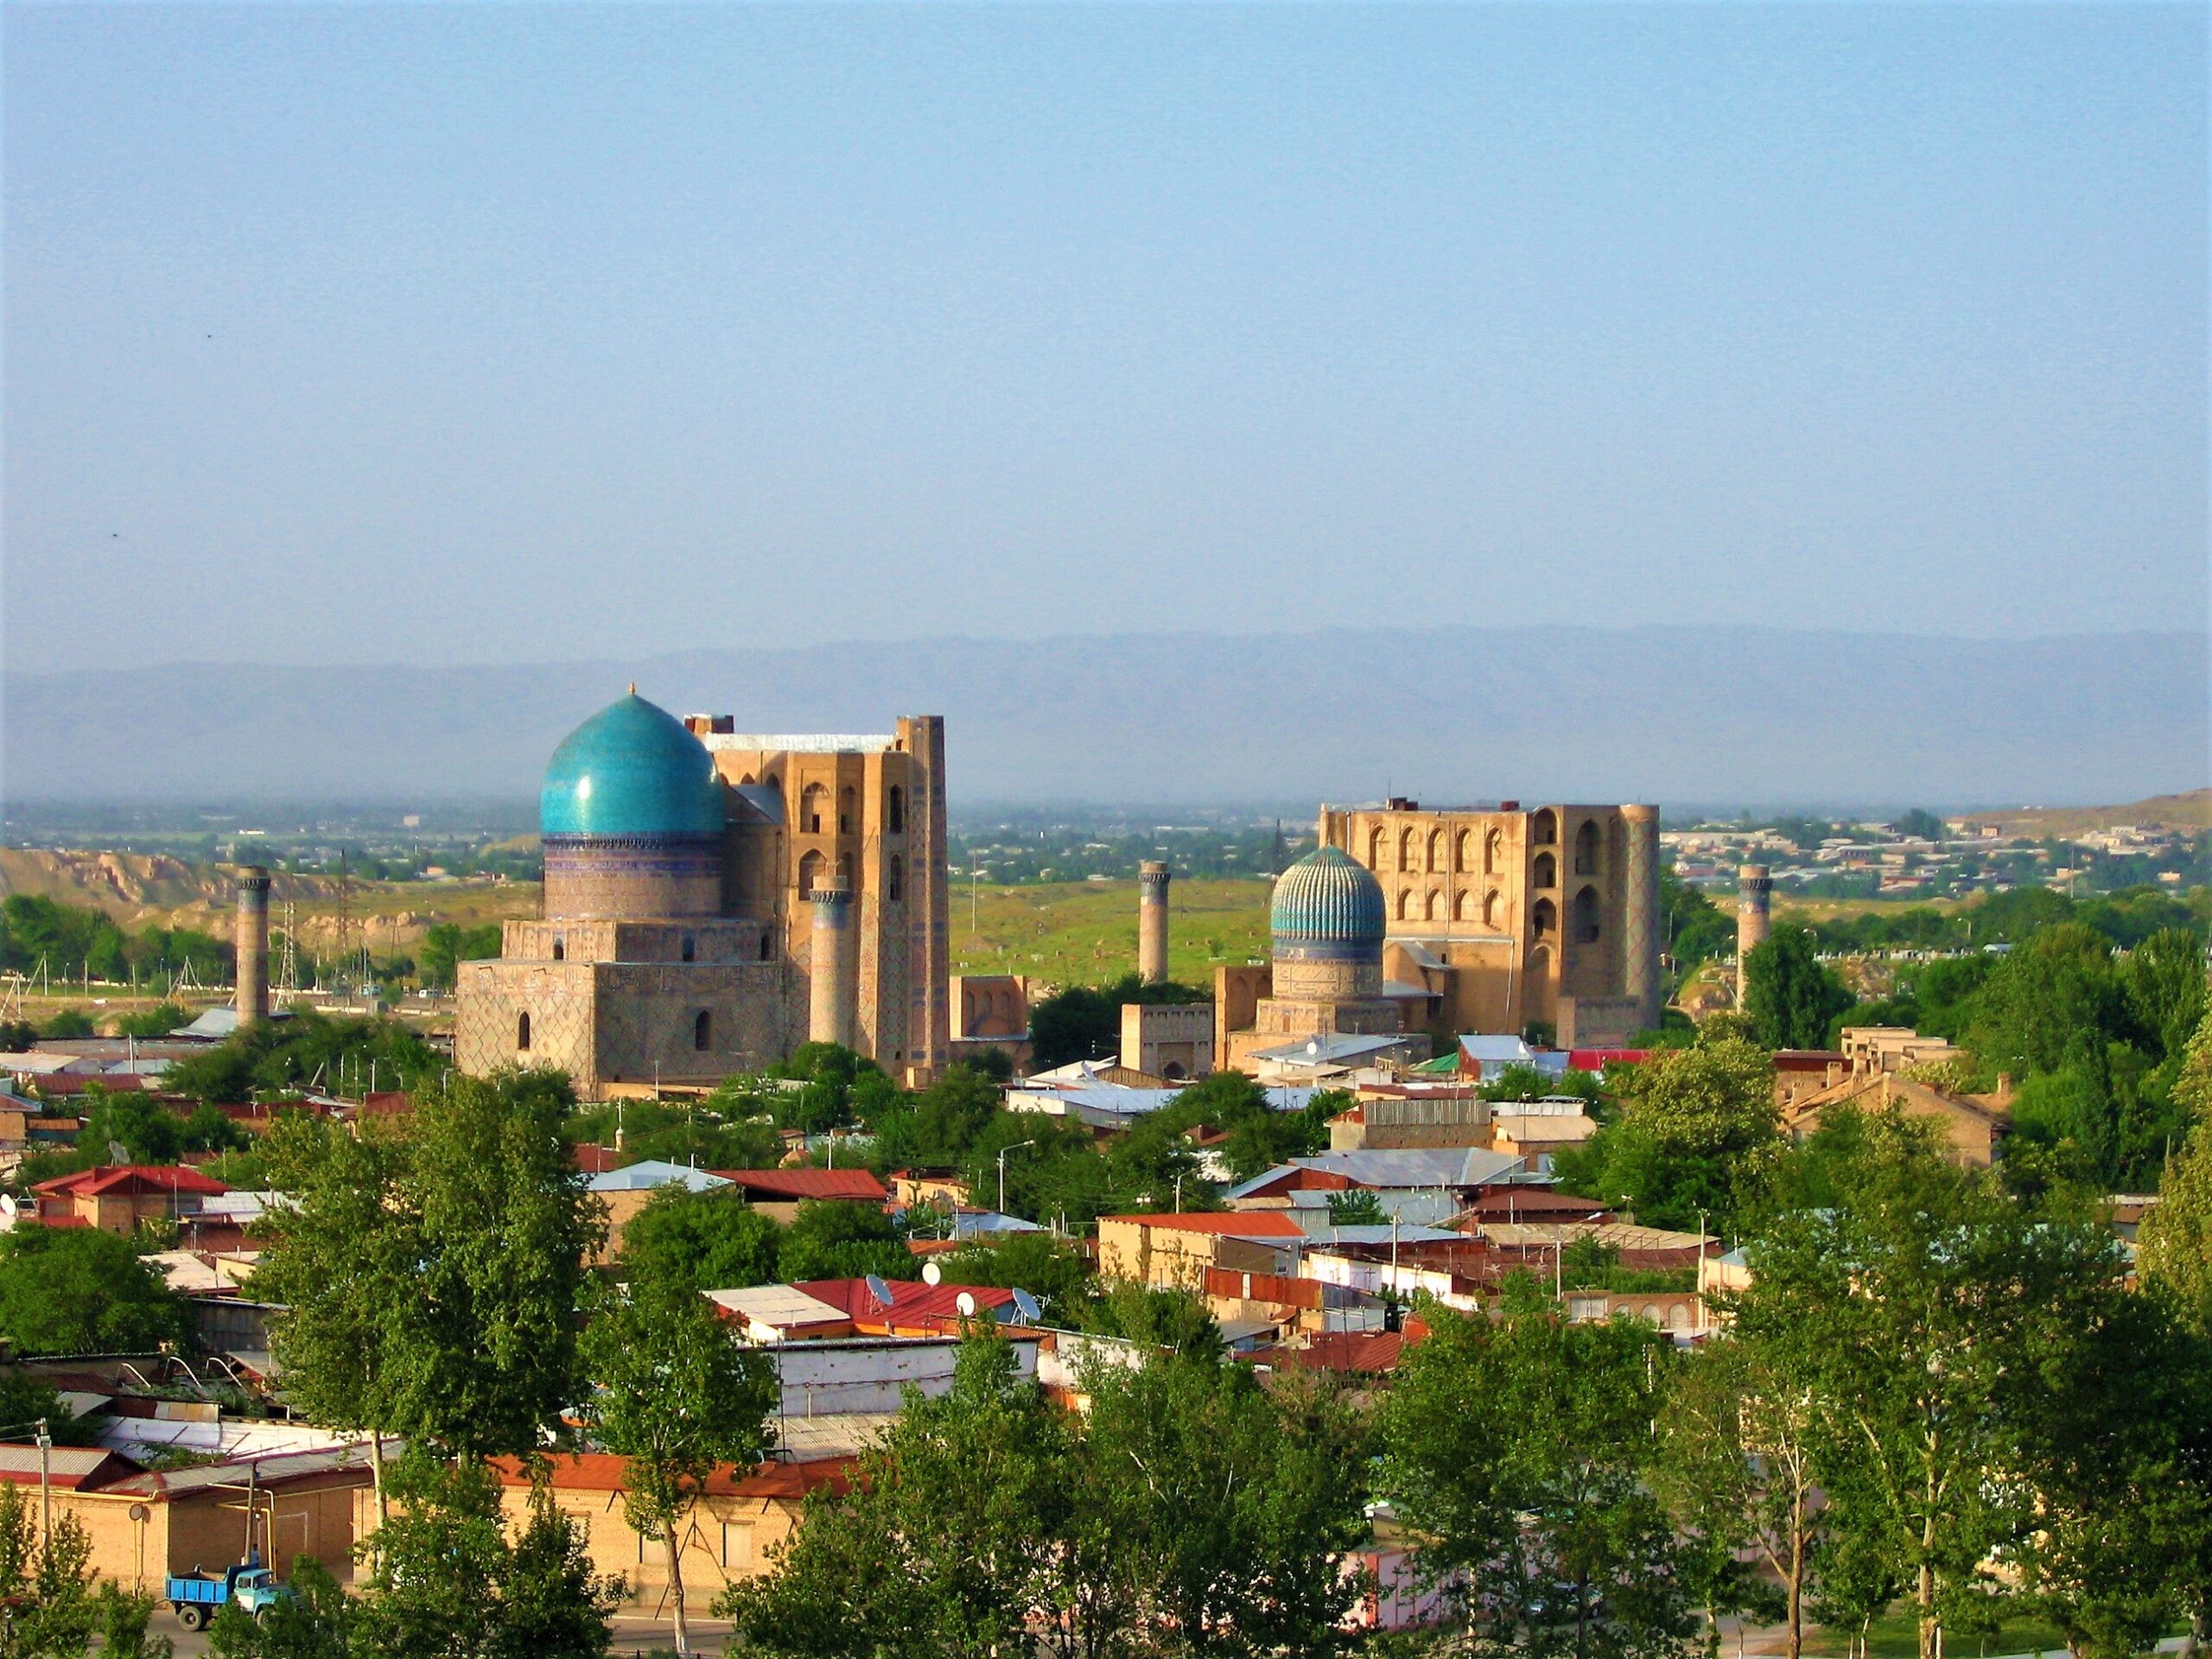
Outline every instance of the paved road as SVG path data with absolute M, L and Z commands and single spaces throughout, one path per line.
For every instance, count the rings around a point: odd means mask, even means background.
M 620 1613 L 614 1618 L 613 1652 L 618 1655 L 640 1654 L 672 1649 L 672 1626 L 666 1616 L 655 1619 L 632 1613 Z M 205 1659 L 209 1652 L 207 1631 L 188 1632 L 165 1603 L 155 1614 L 149 1634 L 171 1637 L 178 1659 Z M 694 1616 L 689 1622 L 693 1650 L 704 1655 L 720 1655 L 727 1645 L 731 1628 L 728 1622 Z

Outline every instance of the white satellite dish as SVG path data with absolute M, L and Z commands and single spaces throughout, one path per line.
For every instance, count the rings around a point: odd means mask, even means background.
M 870 1294 L 880 1307 L 889 1307 L 893 1303 L 893 1296 L 888 1284 L 879 1275 L 871 1274 L 865 1276 L 865 1283 Z
M 940 1283 L 943 1276 L 941 1268 L 934 1261 L 925 1263 L 921 1270 L 921 1276 L 925 1284 L 934 1287 Z
M 976 1315 L 978 1306 L 972 1294 L 964 1290 L 958 1293 L 956 1300 L 956 1309 L 962 1318 L 972 1318 Z
M 1011 1293 L 1014 1303 L 1023 1322 L 1031 1325 L 1038 1324 L 1041 1318 L 1041 1308 L 1037 1300 L 1024 1289 L 1015 1287 Z

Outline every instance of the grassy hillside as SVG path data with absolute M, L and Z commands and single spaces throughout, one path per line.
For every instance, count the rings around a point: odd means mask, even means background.
M 1974 814 L 1979 821 L 1999 823 L 2009 833 L 2039 838 L 2075 836 L 2122 824 L 2195 833 L 2212 829 L 2212 789 L 2199 789 L 2181 793 L 2163 795 L 2116 806 L 2065 808 L 2027 808 Z
M 951 904 L 951 939 L 956 968 L 959 972 L 1026 974 L 1060 984 L 1109 982 L 1135 968 L 1138 901 L 1135 880 L 976 888 L 956 884 Z M 1249 880 L 1177 880 L 1171 888 L 1170 965 L 1173 978 L 1194 984 L 1209 984 L 1215 962 L 1239 963 L 1267 955 L 1268 882 Z

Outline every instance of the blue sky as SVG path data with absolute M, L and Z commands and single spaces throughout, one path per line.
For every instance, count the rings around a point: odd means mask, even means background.
M 2001 636 L 2203 626 L 2206 609 L 2206 14 L 2202 7 L 398 7 L 61 6 L 15 3 L 5 27 L 5 641 L 13 670 L 182 660 L 515 662 L 772 640 L 1469 622 L 1847 626 Z

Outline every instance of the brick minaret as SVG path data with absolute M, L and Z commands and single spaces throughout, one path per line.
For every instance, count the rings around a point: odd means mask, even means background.
M 1160 983 L 1168 979 L 1168 895 L 1171 876 L 1169 867 L 1163 861 L 1149 861 L 1141 862 L 1139 873 L 1140 904 L 1138 972 L 1141 982 Z
M 270 875 L 265 867 L 245 866 L 238 882 L 235 935 L 236 973 L 235 1007 L 240 1027 L 266 1019 L 269 1010 L 268 952 Z
M 1747 962 L 1752 950 L 1769 938 L 1770 931 L 1770 894 L 1773 884 L 1768 866 L 1747 863 L 1739 868 L 1739 894 L 1738 912 L 1736 993 L 1738 1007 L 1743 1005 L 1747 982 Z
M 842 877 L 831 876 L 818 881 L 810 893 L 811 919 L 809 969 L 810 988 L 809 1040 L 851 1046 L 855 1037 L 857 956 L 852 890 Z

